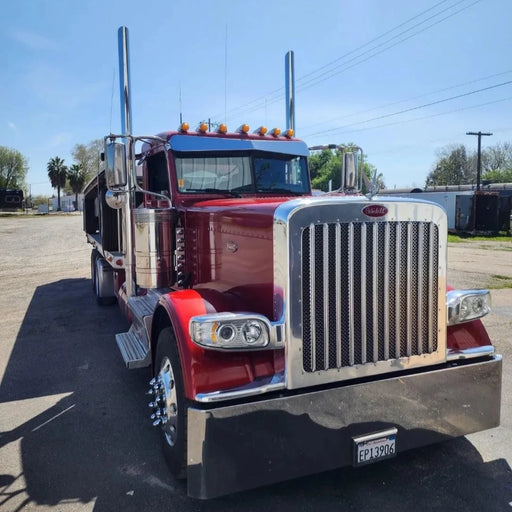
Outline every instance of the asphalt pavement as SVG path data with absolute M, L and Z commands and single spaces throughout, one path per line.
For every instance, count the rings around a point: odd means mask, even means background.
M 397 458 L 361 468 L 345 468 L 207 501 L 188 499 L 185 485 L 170 477 L 160 450 L 158 431 L 150 424 L 146 393 L 149 369 L 126 371 L 113 337 L 129 327 L 118 308 L 97 306 L 89 277 L 89 249 L 82 231 L 80 215 L 55 215 L 36 217 L 0 218 L 0 446 L 0 511 L 104 512 L 109 511 L 294 511 L 512 511 L 512 406 L 510 395 L 512 368 L 512 289 L 497 289 L 494 293 L 495 314 L 485 320 L 493 341 L 505 358 L 501 426 L 485 432 L 401 454 Z M 483 248 L 479 246 L 451 247 L 455 262 L 450 274 L 456 286 L 465 281 L 467 273 L 477 272 L 483 283 L 497 275 L 512 278 L 512 246 Z M 503 262 L 499 270 L 491 261 Z

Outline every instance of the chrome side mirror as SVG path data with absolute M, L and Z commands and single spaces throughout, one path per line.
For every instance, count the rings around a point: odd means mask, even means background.
M 126 186 L 127 182 L 127 173 L 125 153 L 125 144 L 118 142 L 107 142 L 105 145 L 105 175 L 108 189 L 117 189 Z
M 343 179 L 345 189 L 352 189 L 356 188 L 357 178 L 357 166 L 358 154 L 354 152 L 347 152 L 343 154 L 344 160 L 343 170 L 344 174 Z

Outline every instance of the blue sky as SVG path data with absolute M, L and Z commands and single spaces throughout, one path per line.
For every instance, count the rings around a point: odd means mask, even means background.
M 133 133 L 152 134 L 178 127 L 180 110 L 193 128 L 203 119 L 226 122 L 233 131 L 245 121 L 253 128 L 262 125 L 285 127 L 284 64 L 286 51 L 294 50 L 296 82 L 296 134 L 310 144 L 354 142 L 363 147 L 369 161 L 375 165 L 389 187 L 422 186 L 440 148 L 461 142 L 476 150 L 476 138 L 465 135 L 467 131 L 493 132 L 494 136 L 483 138 L 483 146 L 512 140 L 512 0 L 323 0 L 317 3 L 298 0 L 252 1 L 171 0 L 167 2 L 42 0 L 2 1 L 0 21 L 0 52 L 2 67 L 0 86 L 0 145 L 17 149 L 30 160 L 27 181 L 34 195 L 52 193 L 45 171 L 48 160 L 57 155 L 72 165 L 72 147 L 120 130 L 117 58 L 117 27 L 127 25 L 130 37 Z

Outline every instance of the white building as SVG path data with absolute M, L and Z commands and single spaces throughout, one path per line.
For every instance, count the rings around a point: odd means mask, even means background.
M 61 196 L 60 201 L 61 207 L 61 211 L 65 212 L 82 211 L 83 209 L 83 194 L 78 194 L 78 206 L 79 207 L 75 208 L 75 194 L 69 195 Z M 57 212 L 58 206 L 58 197 L 52 197 L 51 202 L 52 210 Z

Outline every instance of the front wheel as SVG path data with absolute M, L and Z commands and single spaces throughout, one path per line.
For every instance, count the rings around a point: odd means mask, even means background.
M 154 399 L 151 405 L 154 411 L 151 417 L 155 425 L 160 426 L 162 433 L 162 446 L 165 458 L 174 477 L 181 479 L 186 478 L 186 451 L 187 411 L 180 360 L 176 340 L 171 327 L 162 330 L 158 337 L 154 368 L 154 378 L 151 382 L 152 387 L 150 393 L 154 395 Z

